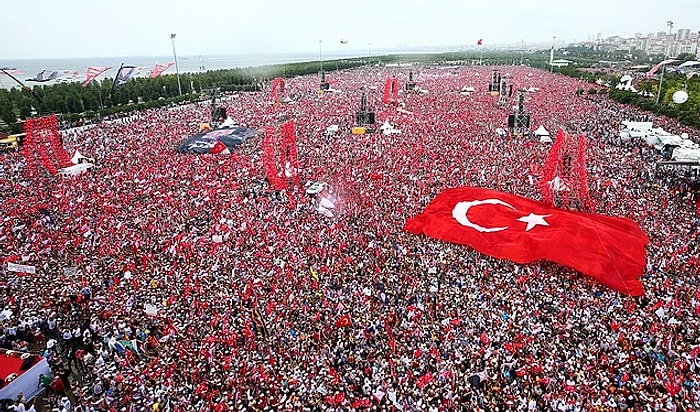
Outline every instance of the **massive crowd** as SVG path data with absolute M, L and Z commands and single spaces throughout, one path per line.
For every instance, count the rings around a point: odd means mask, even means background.
M 270 104 L 266 92 L 240 94 L 224 102 L 231 118 L 258 128 L 277 123 L 282 113 L 296 120 L 301 181 L 326 181 L 337 199 L 333 217 L 319 213 L 303 190 L 293 190 L 296 205 L 270 191 L 262 170 L 260 139 L 249 140 L 230 155 L 177 155 L 174 147 L 209 117 L 209 103 L 146 111 L 128 119 L 62 132 L 66 149 L 97 159 L 96 168 L 70 179 L 42 176 L 27 180 L 20 154 L 4 155 L 2 162 L 0 255 L 3 260 L 37 266 L 37 275 L 3 274 L 0 295 L 12 315 L 3 320 L 0 347 L 30 347 L 46 356 L 66 388 L 46 399 L 58 411 L 270 411 L 274 410 L 525 411 L 690 411 L 700 409 L 700 272 L 700 217 L 689 193 L 679 194 L 653 175 L 660 154 L 638 142 L 618 143 L 619 121 L 641 113 L 597 95 L 576 96 L 578 80 L 523 67 L 502 67 L 516 88 L 539 87 L 525 99 L 534 126 L 586 135 L 590 191 L 599 213 L 635 219 L 650 237 L 647 269 L 642 279 L 647 294 L 640 298 L 625 297 L 563 267 L 545 262 L 524 266 L 483 256 L 467 248 L 402 232 L 403 224 L 445 188 L 466 185 L 487 187 L 538 199 L 537 174 L 550 146 L 531 138 L 496 135 L 510 111 L 485 92 L 492 70 L 485 67 L 413 67 L 417 81 L 429 94 L 399 94 L 403 111 L 381 104 L 381 85 L 390 76 L 408 77 L 407 68 L 377 68 L 337 72 L 328 76 L 336 93 L 317 94 L 318 79 L 311 76 L 287 80 L 286 88 L 300 100 L 280 106 Z M 381 122 L 389 119 L 403 134 L 349 134 L 363 90 Z M 664 118 L 652 119 L 671 132 L 698 134 Z M 342 132 L 329 137 L 324 131 L 334 123 Z M 467 96 L 459 92 L 466 85 L 480 90 Z

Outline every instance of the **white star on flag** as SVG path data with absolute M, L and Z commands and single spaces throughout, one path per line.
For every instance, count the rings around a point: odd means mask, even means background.
M 552 216 L 550 215 L 538 215 L 531 212 L 528 216 L 524 216 L 516 220 L 527 223 L 526 231 L 529 231 L 538 225 L 549 226 L 549 222 L 546 222 L 544 218 Z

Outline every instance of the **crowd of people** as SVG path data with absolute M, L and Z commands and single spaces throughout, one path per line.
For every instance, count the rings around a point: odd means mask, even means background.
M 62 132 L 65 149 L 96 159 L 95 168 L 71 178 L 43 175 L 27 180 L 21 154 L 2 156 L 0 254 L 3 261 L 36 266 L 36 274 L 4 272 L 0 286 L 3 308 L 12 312 L 1 323 L 0 346 L 17 349 L 24 346 L 44 355 L 65 387 L 47 393 L 48 410 L 93 411 L 357 411 L 372 410 L 425 411 L 465 410 L 480 411 L 691 411 L 700 409 L 700 219 L 690 195 L 677 193 L 654 175 L 658 152 L 637 141 L 618 145 L 619 122 L 642 112 L 596 95 L 577 96 L 578 80 L 526 67 L 502 67 L 515 89 L 535 87 L 524 100 L 533 125 L 586 137 L 590 193 L 598 213 L 632 218 L 650 237 L 642 298 L 626 297 L 562 266 L 545 262 L 524 266 L 482 255 L 468 248 L 402 232 L 405 219 L 417 215 L 443 189 L 465 185 L 490 188 L 539 199 L 538 174 L 550 147 L 530 137 L 497 135 L 511 111 L 486 92 L 492 69 L 487 67 L 412 67 L 424 94 L 399 93 L 400 108 L 381 104 L 381 86 L 388 77 L 409 78 L 404 68 L 365 68 L 328 74 L 334 93 L 317 93 L 319 81 L 314 75 L 287 80 L 286 90 L 299 98 L 283 105 L 272 104 L 267 92 L 243 93 L 221 103 L 234 120 L 255 127 L 277 125 L 282 117 L 295 119 L 301 182 L 325 181 L 336 205 L 331 216 L 321 213 L 302 187 L 280 194 L 273 192 L 263 176 L 260 138 L 248 140 L 229 155 L 177 155 L 175 146 L 209 119 L 209 102 L 141 112 L 129 118 Z M 350 134 L 363 91 L 380 122 L 391 121 L 402 134 Z M 675 133 L 699 134 L 668 119 L 654 117 L 655 124 Z M 327 126 L 340 125 L 338 135 L 327 135 Z M 479 91 L 466 95 L 459 92 L 467 85 Z

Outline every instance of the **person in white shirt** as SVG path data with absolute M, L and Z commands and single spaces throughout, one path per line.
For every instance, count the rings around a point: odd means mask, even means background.
M 61 405 L 60 403 L 61 408 L 61 412 L 71 412 L 71 403 L 68 397 L 63 397 L 61 400 Z

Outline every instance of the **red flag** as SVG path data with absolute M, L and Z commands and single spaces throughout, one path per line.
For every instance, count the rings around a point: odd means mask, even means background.
M 173 65 L 174 65 L 174 62 L 171 62 L 167 63 L 163 63 L 159 64 L 157 63 L 152 71 L 151 70 L 150 78 L 155 78 L 157 77 Z
M 355 408 L 370 407 L 371 405 L 371 403 L 369 399 L 356 399 L 351 403 L 351 407 Z
M 334 326 L 339 327 L 347 327 L 351 325 L 352 323 L 350 316 L 346 314 L 337 319 Z
M 483 44 L 483 40 L 482 38 L 477 41 L 477 45 L 481 45 Z
M 512 194 L 479 188 L 461 187 L 448 189 L 436 197 L 420 215 L 407 220 L 404 230 L 416 234 L 423 234 L 454 243 L 469 245 L 481 253 L 522 264 L 540 260 L 546 260 L 566 266 L 594 278 L 605 285 L 622 293 L 637 296 L 643 295 L 644 289 L 638 278 L 642 275 L 646 264 L 645 247 L 649 239 L 637 224 L 627 219 L 560 209 L 529 199 Z
M 225 144 L 220 141 L 216 141 L 215 145 L 210 149 L 211 153 L 214 154 L 229 154 L 230 152 L 228 148 Z
M 82 87 L 86 87 L 98 76 L 104 72 L 112 68 L 110 67 L 112 66 L 107 67 L 103 67 L 97 66 L 95 67 L 91 66 L 87 68 L 86 73 L 86 78 L 85 82 L 82 83 Z
M 428 372 L 416 380 L 416 386 L 421 390 L 427 385 L 431 382 L 433 381 L 433 375 L 429 372 Z

